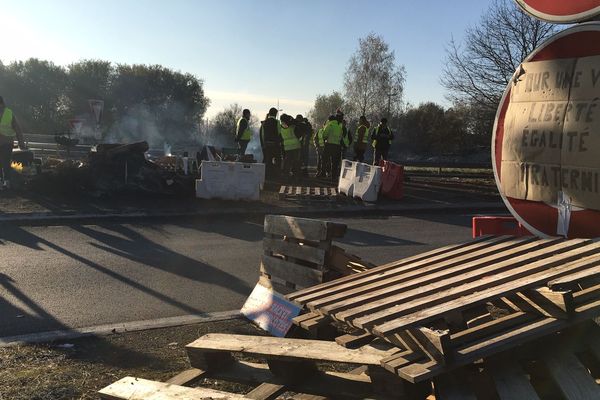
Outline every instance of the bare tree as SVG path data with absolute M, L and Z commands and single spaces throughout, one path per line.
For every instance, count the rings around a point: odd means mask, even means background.
M 390 116 L 392 112 L 400 108 L 403 96 L 406 71 L 403 65 L 396 64 L 395 54 L 381 36 L 371 33 L 367 37 L 359 39 L 359 46 L 356 52 L 350 58 L 344 77 L 345 97 L 348 104 L 358 113 L 373 118 L 385 115 Z
M 443 86 L 449 90 L 448 96 L 450 100 L 479 106 L 490 111 L 496 109 L 503 92 L 513 74 L 525 58 L 544 41 L 556 32 L 556 26 L 536 19 L 527 15 L 510 0 L 496 0 L 484 15 L 477 26 L 469 28 L 466 32 L 464 43 L 460 44 L 452 39 L 446 49 L 446 64 L 441 80 Z

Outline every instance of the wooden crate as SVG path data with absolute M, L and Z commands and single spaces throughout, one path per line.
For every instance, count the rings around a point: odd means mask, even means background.
M 354 335 L 364 342 L 371 336 L 384 338 L 404 351 L 381 362 L 386 369 L 412 382 L 426 380 L 450 370 L 543 336 L 565 329 L 577 322 L 600 315 L 600 243 L 582 239 L 573 240 L 502 237 L 483 237 L 467 243 L 449 246 L 290 294 L 287 298 L 307 307 L 312 314 L 299 317 L 298 325 L 308 327 L 333 320 L 344 323 L 355 329 Z M 498 306 L 499 313 L 488 310 L 493 302 Z
M 326 266 L 331 253 L 333 239 L 343 237 L 347 229 L 347 225 L 311 219 L 269 215 L 265 217 L 264 228 L 265 236 L 263 242 L 264 253 L 261 264 L 261 273 L 275 283 L 292 288 L 299 288 L 308 287 L 326 281 L 331 274 Z

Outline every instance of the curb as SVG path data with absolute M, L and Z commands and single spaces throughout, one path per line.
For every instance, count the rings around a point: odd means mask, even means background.
M 0 338 L 0 348 L 33 343 L 45 343 L 50 342 L 76 339 L 88 336 L 105 336 L 113 334 L 163 328 L 182 326 L 194 324 L 223 321 L 241 318 L 241 314 L 239 310 L 232 310 L 230 311 L 208 313 L 204 314 L 162 318 L 158 319 L 109 324 L 64 330 L 51 331 L 27 334 Z
M 87 221 L 110 219 L 162 218 L 193 217 L 211 217 L 216 216 L 282 214 L 295 216 L 312 215 L 331 215 L 358 212 L 362 214 L 379 213 L 428 212 L 471 210 L 490 211 L 507 210 L 503 202 L 474 202 L 472 203 L 452 204 L 444 203 L 423 205 L 419 204 L 411 205 L 376 205 L 350 206 L 335 208 L 318 208 L 296 207 L 285 208 L 271 207 L 265 207 L 254 209 L 238 208 L 180 212 L 138 212 L 126 213 L 58 214 L 49 212 L 45 213 L 19 213 L 0 215 L 0 222 L 21 224 L 40 222 L 54 222 Z

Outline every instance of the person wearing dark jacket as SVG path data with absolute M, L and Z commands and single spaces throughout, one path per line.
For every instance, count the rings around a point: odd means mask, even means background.
M 265 164 L 265 173 L 267 178 L 272 179 L 277 178 L 281 170 L 282 156 L 281 126 L 279 121 L 277 119 L 278 110 L 275 108 L 271 108 L 265 120 L 261 124 L 260 138 L 263 151 L 263 161 Z
M 381 160 L 387 160 L 389 151 L 392 141 L 394 137 L 391 131 L 387 125 L 387 118 L 382 118 L 380 123 L 374 130 L 372 136 L 373 141 L 372 143 L 374 150 L 374 156 L 373 165 L 378 165 Z

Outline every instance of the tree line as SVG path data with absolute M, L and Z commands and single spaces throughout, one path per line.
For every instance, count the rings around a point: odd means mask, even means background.
M 32 58 L 28 60 L 5 64 L 0 61 L 0 93 L 18 117 L 26 132 L 41 134 L 60 134 L 69 131 L 68 119 L 82 118 L 93 122 L 88 99 L 104 100 L 105 106 L 101 124 L 104 136 L 132 139 L 145 139 L 152 128 L 159 134 L 166 133 L 172 141 L 189 136 L 190 132 L 195 132 L 209 104 L 204 92 L 202 80 L 189 73 L 183 73 L 158 65 L 137 65 L 115 64 L 100 60 L 85 60 L 63 67 L 47 61 Z
M 495 116 L 500 99 L 512 76 L 526 56 L 557 31 L 556 26 L 533 18 L 526 14 L 510 0 L 495 0 L 476 25 L 468 28 L 462 41 L 458 42 L 451 38 L 447 46 L 443 72 L 440 78 L 441 85 L 447 90 L 446 95 L 449 105 L 442 105 L 429 102 L 414 106 L 404 100 L 405 68 L 396 61 L 394 53 L 382 37 L 373 33 L 359 40 L 358 47 L 349 60 L 344 78 L 343 90 L 317 96 L 313 107 L 309 114 L 313 124 L 319 125 L 338 108 L 342 108 L 354 122 L 363 114 L 373 123 L 385 116 L 390 122 L 390 127 L 395 131 L 397 140 L 394 144 L 396 151 L 418 155 L 470 154 L 474 151 L 489 149 Z

